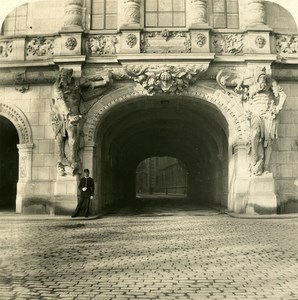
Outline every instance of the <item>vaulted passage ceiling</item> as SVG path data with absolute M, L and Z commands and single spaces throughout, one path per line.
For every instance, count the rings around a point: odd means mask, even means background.
M 226 182 L 227 172 L 227 137 L 228 131 L 227 124 L 222 114 L 214 108 L 203 102 L 196 102 L 191 99 L 159 96 L 160 97 L 145 97 L 129 103 L 117 106 L 114 110 L 107 114 L 101 123 L 97 142 L 102 159 L 97 163 L 100 176 L 101 188 L 105 194 L 116 194 L 120 193 L 121 199 L 113 199 L 112 201 L 128 202 L 135 197 L 135 172 L 139 163 L 146 158 L 154 156 L 170 156 L 178 158 L 185 164 L 188 174 L 189 189 L 188 194 L 193 201 L 218 201 L 217 197 L 214 192 L 215 188 L 210 185 L 210 181 L 218 180 L 220 176 L 225 178 L 220 180 Z M 220 183 L 221 192 L 224 184 Z

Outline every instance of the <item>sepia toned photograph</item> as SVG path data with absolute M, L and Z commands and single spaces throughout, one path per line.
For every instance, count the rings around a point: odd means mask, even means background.
M 208 300 L 298 300 L 298 0 L 2 0 L 0 6 L 0 300 L 48 300 L 53 299 L 76 300 Z

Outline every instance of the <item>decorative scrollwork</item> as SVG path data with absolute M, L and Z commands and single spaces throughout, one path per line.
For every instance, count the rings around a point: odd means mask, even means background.
M 196 42 L 199 47 L 203 47 L 206 43 L 207 39 L 205 35 L 201 33 L 198 33 L 197 36 Z

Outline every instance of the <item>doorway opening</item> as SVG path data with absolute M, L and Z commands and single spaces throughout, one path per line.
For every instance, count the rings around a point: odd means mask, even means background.
M 18 153 L 17 144 L 19 143 L 19 139 L 17 131 L 13 124 L 6 118 L 0 115 L 0 141 L 1 139 L 0 148 L 0 211 L 15 211 L 16 205 L 17 184 L 18 180 Z
M 140 194 L 145 194 L 149 197 L 157 196 L 158 192 L 163 197 L 176 193 L 180 193 L 185 202 L 203 206 L 211 204 L 227 207 L 228 199 L 228 138 L 229 130 L 227 122 L 221 111 L 210 104 L 198 99 L 161 96 L 149 98 L 139 98 L 116 106 L 104 115 L 98 127 L 95 153 L 95 179 L 97 183 L 99 207 L 103 208 L 111 205 L 115 207 L 134 206 L 138 201 Z M 150 165 L 157 165 L 163 157 L 173 159 L 173 163 L 180 165 L 181 171 L 184 175 L 184 181 L 181 185 L 169 182 L 167 187 L 163 181 L 162 172 L 157 175 L 152 176 L 148 185 L 140 184 L 139 180 L 145 180 L 142 176 L 137 174 Z M 163 105 L 166 100 L 167 106 Z

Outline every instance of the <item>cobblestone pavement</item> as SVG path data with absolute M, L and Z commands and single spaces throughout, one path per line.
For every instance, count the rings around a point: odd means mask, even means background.
M 91 220 L 62 217 L 21 216 L 0 214 L 0 299 L 167 299 L 298 299 L 298 219 L 253 219 L 236 219 L 224 214 L 207 213 L 199 213 L 190 212 L 171 214 L 113 215 Z

